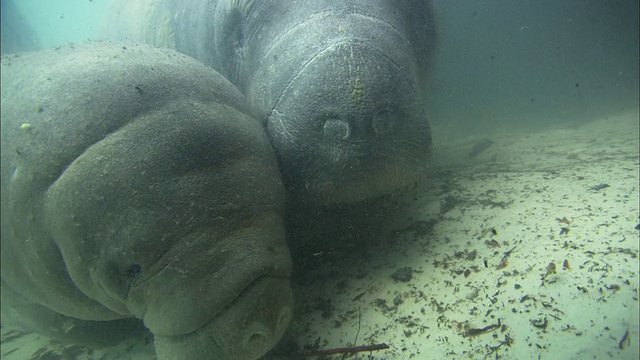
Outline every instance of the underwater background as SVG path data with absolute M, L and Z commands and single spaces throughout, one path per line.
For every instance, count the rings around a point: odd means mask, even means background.
M 370 232 L 367 248 L 336 250 L 332 257 L 321 260 L 295 285 L 297 313 L 285 340 L 310 347 L 335 348 L 364 343 L 387 343 L 391 349 L 354 356 L 361 359 L 530 359 L 638 359 L 638 202 L 639 40 L 638 1 L 573 0 L 569 1 L 469 0 L 433 0 L 439 43 L 427 102 L 434 143 L 433 180 L 419 188 L 419 195 L 402 202 L 403 218 L 384 221 L 383 229 Z M 2 0 L 2 53 L 28 51 L 98 39 L 108 2 L 97 0 Z M 6 359 L 63 358 L 65 351 L 75 358 L 153 358 L 149 344 L 131 344 L 115 349 L 89 353 L 53 345 L 39 335 L 20 335 L 3 327 L 2 355 Z M 334 236 L 348 238 L 356 235 L 346 230 Z

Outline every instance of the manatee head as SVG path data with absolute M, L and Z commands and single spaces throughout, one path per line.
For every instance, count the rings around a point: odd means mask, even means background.
M 267 139 L 257 121 L 226 105 L 185 101 L 165 106 L 162 110 L 143 116 L 85 151 L 49 189 L 46 211 L 70 276 L 81 291 L 115 312 L 139 318 L 154 335 L 159 359 L 190 358 L 252 359 L 258 357 L 276 344 L 292 317 L 292 295 L 289 283 L 291 261 L 286 242 L 282 218 L 284 191 Z
M 222 22 L 220 34 L 226 36 L 218 42 L 227 48 L 218 49 L 224 60 L 218 66 L 261 112 L 271 141 L 276 151 L 288 193 L 303 200 L 323 204 L 350 203 L 386 194 L 416 184 L 427 168 L 432 145 L 431 134 L 423 101 L 426 75 L 433 48 L 433 27 L 430 7 L 426 1 L 323 1 L 306 3 L 266 1 L 239 9 L 230 9 L 215 20 Z
M 293 298 L 290 286 L 291 259 L 285 238 L 283 217 L 285 192 L 274 153 L 261 123 L 252 116 L 242 94 L 217 72 L 176 52 L 128 43 L 93 43 L 3 59 L 3 67 L 10 62 L 12 72 L 3 77 L 2 102 L 2 235 L 2 280 L 27 299 L 58 314 L 81 321 L 98 322 L 138 317 L 155 337 L 158 359 L 256 359 L 270 349 L 281 337 L 292 316 Z M 30 114 L 28 127 L 24 125 L 24 114 Z
M 185 101 L 165 106 L 162 110 L 145 115 L 85 151 L 49 189 L 46 211 L 71 277 L 80 289 L 113 311 L 140 318 L 155 337 L 159 359 L 190 358 L 252 359 L 258 357 L 276 344 L 292 317 L 292 295 L 289 283 L 291 261 L 286 243 L 282 218 L 284 191 L 268 141 L 257 121 L 226 105 Z

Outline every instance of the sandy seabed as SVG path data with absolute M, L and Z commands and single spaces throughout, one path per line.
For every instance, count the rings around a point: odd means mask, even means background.
M 297 314 L 284 340 L 301 347 L 325 349 L 385 343 L 390 349 L 354 354 L 349 359 L 638 359 L 639 293 L 639 162 L 638 113 L 609 118 L 572 128 L 559 128 L 521 135 L 464 138 L 437 148 L 433 178 L 417 196 L 399 205 L 407 215 L 378 234 L 364 255 L 344 259 L 326 252 L 326 265 L 310 269 L 309 280 L 295 286 Z M 91 351 L 71 346 L 58 346 L 40 335 L 20 333 L 3 326 L 2 331 L 2 359 L 153 359 L 152 343 L 131 342 L 115 348 Z

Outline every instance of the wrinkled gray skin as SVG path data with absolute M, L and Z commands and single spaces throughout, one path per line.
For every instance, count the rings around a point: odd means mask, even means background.
M 435 32 L 430 2 L 426 0 L 326 0 L 309 1 L 253 0 L 185 0 L 124 0 L 108 18 L 107 31 L 111 36 L 171 47 L 192 56 L 217 69 L 243 92 L 265 122 L 269 137 L 276 151 L 288 194 L 304 202 L 319 204 L 351 203 L 391 193 L 416 184 L 425 173 L 431 148 L 431 135 L 423 102 L 429 66 L 434 50 Z
M 17 320 L 29 328 L 68 341 L 84 343 L 110 343 L 141 327 L 139 318 L 155 337 L 158 359 L 255 359 L 278 342 L 292 315 L 292 294 L 289 283 L 291 261 L 285 241 L 282 217 L 284 190 L 272 150 L 260 122 L 251 116 L 243 96 L 226 80 L 211 69 L 179 53 L 126 43 L 108 44 L 101 43 L 2 57 L 2 322 Z

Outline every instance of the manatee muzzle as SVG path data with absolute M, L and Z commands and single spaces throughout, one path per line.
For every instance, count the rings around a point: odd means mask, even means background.
M 292 317 L 293 310 L 292 293 L 288 280 L 273 278 L 262 278 L 251 285 L 227 308 L 206 324 L 190 333 L 176 336 L 155 336 L 156 350 L 159 360 L 180 359 L 204 360 L 209 359 L 255 359 L 261 356 L 274 346 L 284 333 Z
M 413 185 L 425 172 L 431 147 L 431 135 L 424 109 L 416 51 L 404 31 L 381 18 L 368 14 L 333 11 L 312 14 L 277 34 L 263 30 L 270 35 L 267 48 L 261 53 L 259 65 L 249 78 L 246 89 L 247 97 L 265 118 L 268 134 L 278 158 L 288 194 L 308 202 L 327 203 L 353 202 L 389 193 Z
M 299 189 L 315 198 L 329 195 L 331 202 L 351 202 L 391 192 L 416 182 L 426 168 L 431 146 L 431 134 L 423 107 L 422 96 L 410 57 L 392 56 L 367 43 L 351 38 L 332 44 L 312 58 L 291 80 L 277 100 L 267 121 L 268 132 L 281 164 L 287 164 L 282 170 L 286 185 L 294 193 Z
M 256 215 L 247 220 L 236 219 L 217 226 L 205 226 L 201 229 L 185 234 L 158 260 L 144 268 L 129 290 L 127 304 L 131 314 L 143 320 L 144 324 L 153 334 L 156 340 L 159 359 L 254 359 L 275 345 L 282 335 L 291 318 L 294 297 L 290 288 L 291 259 L 284 238 L 284 230 L 278 214 L 268 214 L 261 216 Z

